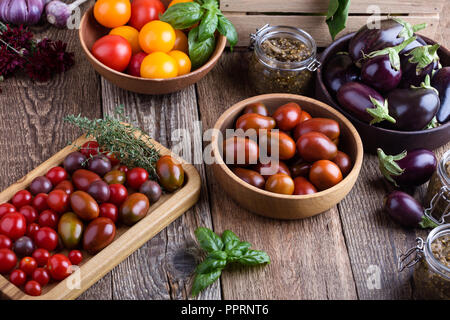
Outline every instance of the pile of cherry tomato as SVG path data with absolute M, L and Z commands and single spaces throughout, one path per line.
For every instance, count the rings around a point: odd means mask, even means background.
M 191 71 L 191 63 L 188 53 L 188 40 L 186 34 L 180 30 L 176 30 L 169 24 L 159 20 L 159 14 L 165 13 L 165 8 L 161 0 L 115 0 L 98 0 L 94 7 L 94 16 L 101 25 L 112 29 L 109 34 L 97 40 L 92 47 L 92 53 L 103 64 L 119 72 L 125 72 L 133 76 L 146 78 L 157 79 L 171 78 L 186 74 Z M 169 6 L 181 2 L 186 2 L 194 0 L 173 0 Z
M 296 103 L 292 102 L 279 106 L 271 116 L 266 106 L 262 103 L 254 103 L 246 106 L 242 115 L 235 121 L 235 129 L 242 129 L 245 135 L 238 134 L 224 141 L 223 154 L 226 163 L 232 167 L 232 171 L 240 178 L 255 187 L 276 193 L 290 195 L 301 195 L 312 194 L 332 187 L 340 182 L 350 171 L 353 165 L 349 156 L 338 149 L 340 130 L 339 124 L 335 120 L 324 118 L 313 118 Z M 270 159 L 269 163 L 262 163 L 261 152 L 263 148 Z M 275 160 L 270 147 L 278 147 L 278 156 Z M 249 133 L 252 128 L 257 135 L 254 139 Z M 272 168 L 269 172 L 274 174 L 267 174 L 268 167 Z
M 142 168 L 131 168 L 121 165 L 114 153 L 103 152 L 96 141 L 89 141 L 82 146 L 80 150 L 70 153 L 64 160 L 61 166 L 53 167 L 43 176 L 36 177 L 26 190 L 19 190 L 8 203 L 0 204 L 0 274 L 9 275 L 10 281 L 30 295 L 35 296 L 41 295 L 43 287 L 52 281 L 61 281 L 71 274 L 71 266 L 80 264 L 83 260 L 83 254 L 95 254 L 107 246 L 114 240 L 117 225 L 121 224 L 131 226 L 146 216 L 151 205 L 159 200 L 163 191 L 173 192 L 184 184 L 184 169 L 170 156 L 161 156 L 156 163 L 157 181 L 150 180 L 148 172 Z M 67 256 L 62 252 L 65 248 L 68 252 Z

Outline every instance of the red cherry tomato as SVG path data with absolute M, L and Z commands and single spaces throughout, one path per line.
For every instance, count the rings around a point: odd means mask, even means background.
M 123 165 L 122 165 L 117 169 L 120 171 L 126 173 L 130 170 L 129 169 L 127 166 Z
M 350 158 L 346 153 L 339 151 L 338 150 L 337 155 L 332 161 L 336 164 L 337 164 L 341 171 L 343 175 L 344 176 L 345 176 L 351 171 L 352 167 L 352 162 Z
M 0 205 L 0 218 L 2 218 L 6 213 L 10 213 L 15 212 L 17 211 L 14 205 L 13 205 L 9 203 L 4 203 Z
M 137 77 L 141 77 L 140 69 L 141 69 L 142 62 L 144 59 L 148 54 L 144 52 L 140 52 L 134 55 L 133 55 L 127 68 L 127 70 L 126 72 L 131 75 Z
M 122 72 L 127 68 L 131 59 L 132 53 L 132 49 L 130 43 L 124 38 L 120 36 L 116 35 L 106 35 L 99 39 L 95 42 L 92 48 L 92 52 L 95 58 L 108 67 L 117 71 Z
M 38 224 L 36 223 L 32 223 L 27 226 L 26 235 L 32 239 L 34 239 L 36 233 L 40 228 Z
M 14 241 L 26 234 L 26 219 L 22 214 L 15 212 L 12 213 L 8 213 L 0 219 L 0 233 L 7 236 Z
M 10 238 L 4 235 L 0 234 L 0 249 L 4 248 L 9 249 L 13 248 L 12 247 L 12 242 Z
M 19 213 L 20 213 L 25 217 L 28 224 L 32 223 L 36 221 L 38 217 L 38 213 L 36 209 L 33 207 L 29 205 L 27 205 L 20 208 Z
M 42 248 L 38 248 L 40 249 L 37 249 L 33 252 L 32 257 L 36 260 L 38 267 L 42 267 L 47 265 L 50 254 L 48 250 Z
M 71 267 L 72 265 L 70 261 L 65 255 L 61 254 L 56 254 L 52 256 L 51 256 L 48 261 L 47 268 L 49 270 L 51 277 L 55 280 L 59 281 L 64 279 L 70 275 L 71 273 Z
M 49 227 L 53 229 L 56 229 L 58 224 L 59 218 L 59 216 L 52 210 L 46 210 L 42 212 L 39 217 L 39 226 L 42 227 Z
M 110 192 L 110 197 L 109 201 L 117 206 L 119 206 L 124 202 L 128 195 L 128 191 L 127 190 L 123 185 L 119 184 L 111 184 L 110 186 L 109 184 Z
M 14 285 L 18 287 L 23 286 L 26 282 L 27 277 L 25 273 L 21 270 L 19 269 L 15 269 L 10 275 L 10 282 L 14 284 Z
M 301 115 L 302 109 L 297 103 L 291 102 L 277 108 L 274 113 L 272 117 L 276 120 L 278 128 L 284 131 L 289 131 L 293 129 L 296 125 L 300 123 L 301 119 Z
M 320 190 L 324 190 L 332 187 L 342 181 L 343 177 L 341 171 L 338 166 L 334 163 L 328 160 L 319 160 L 312 165 L 310 171 L 309 176 L 309 180 L 313 183 L 316 188 Z
M 84 143 L 81 148 L 80 151 L 82 154 L 86 156 L 86 158 L 89 158 L 98 154 L 100 149 L 98 142 L 94 141 L 89 141 L 85 143 Z
M 72 182 L 68 180 L 64 180 L 54 187 L 54 190 L 62 190 L 68 194 L 69 195 L 71 195 L 74 191 L 74 187 Z
M 111 162 L 111 166 L 115 166 L 115 165 L 119 164 L 120 160 L 117 158 L 116 154 L 115 154 L 111 152 L 106 152 L 105 155 L 110 161 Z
M 54 190 L 50 192 L 47 199 L 47 203 L 50 208 L 55 211 L 59 213 L 63 213 L 69 210 L 69 196 L 65 191 L 61 190 L 57 189 L 59 190 Z
M 110 219 L 115 223 L 117 222 L 118 218 L 118 207 L 115 205 L 111 203 L 102 203 L 104 204 L 100 204 L 100 212 L 99 216 L 101 217 L 105 217 Z
M 138 30 L 140 30 L 146 24 L 151 21 L 159 19 L 159 15 L 165 13 L 165 8 L 163 3 L 159 0 L 133 0 L 131 4 L 131 17 L 128 24 Z
M 54 167 L 49 170 L 46 175 L 46 176 L 51 182 L 53 186 L 55 186 L 60 183 L 60 182 L 65 180 L 68 178 L 68 174 L 66 170 L 64 168 L 57 166 L 59 167 Z
M 37 281 L 31 280 L 25 284 L 25 293 L 31 296 L 40 296 L 42 292 L 41 286 Z
M 68 257 L 70 261 L 73 265 L 78 265 L 82 262 L 83 258 L 82 252 L 78 250 L 73 250 L 69 252 Z
M 20 269 L 25 272 L 25 273 L 27 276 L 31 276 L 33 272 L 37 267 L 37 263 L 35 259 L 31 257 L 25 257 L 20 261 L 19 265 L 19 269 Z
M 48 227 L 43 227 L 38 230 L 35 235 L 35 243 L 38 248 L 42 248 L 51 251 L 55 250 L 58 245 L 58 241 L 59 241 L 57 233 L 52 229 Z
M 32 205 L 39 213 L 49 208 L 47 204 L 47 202 L 48 194 L 43 193 L 39 193 L 34 197 L 32 201 Z
M 300 123 L 307 120 L 312 118 L 312 116 L 307 112 L 303 110 L 302 111 L 300 118 Z
M 20 190 L 12 197 L 11 201 L 14 206 L 18 209 L 26 205 L 30 205 L 32 200 L 32 196 L 30 192 L 26 190 Z
M 138 190 L 143 183 L 149 178 L 149 174 L 148 173 L 145 169 L 141 168 L 134 168 L 127 172 L 127 184 L 132 188 Z
M 32 274 L 32 279 L 37 282 L 42 286 L 44 286 L 48 284 L 50 280 L 50 274 L 47 269 L 43 268 L 38 268 L 34 270 Z
M 317 191 L 313 184 L 310 183 L 306 178 L 299 176 L 294 179 L 294 195 L 303 195 L 316 193 Z
M 1 249 L 0 250 L 0 274 L 4 274 L 8 273 L 16 266 L 17 262 L 17 258 L 15 254 L 12 250 L 4 248 L 3 248 Z

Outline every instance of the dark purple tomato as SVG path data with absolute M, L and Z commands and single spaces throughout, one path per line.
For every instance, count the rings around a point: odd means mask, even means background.
M 233 171 L 234 174 L 244 181 L 253 186 L 262 189 L 264 189 L 265 185 L 265 181 L 264 177 L 257 172 L 256 171 L 243 168 L 234 168 Z
M 352 162 L 349 156 L 345 153 L 339 150 L 336 156 L 332 161 L 333 162 L 339 167 L 343 176 L 345 176 L 351 171 L 352 167 Z
M 306 162 L 297 162 L 299 163 L 295 163 L 289 167 L 290 172 L 292 177 L 295 178 L 299 176 L 306 177 L 308 177 L 310 168 L 311 168 L 311 164 Z
M 106 157 L 102 155 L 97 155 L 90 159 L 89 160 L 88 165 L 88 169 L 102 177 L 108 172 L 111 171 L 111 164 L 110 160 Z
M 106 202 L 109 200 L 110 196 L 110 190 L 109 185 L 105 182 L 101 180 L 99 180 L 92 182 L 87 191 L 88 195 L 89 193 L 97 202 L 101 203 Z
M 51 182 L 47 177 L 43 176 L 39 176 L 34 179 L 31 183 L 29 188 L 31 193 L 34 195 L 41 193 L 47 194 L 48 193 L 52 190 L 52 186 L 53 187 Z
M 64 167 L 64 168 L 67 172 L 71 173 L 79 169 L 83 168 L 83 164 L 85 163 L 86 159 L 86 158 L 82 153 L 78 152 L 72 152 L 65 158 L 63 163 Z
M 147 179 L 140 187 L 139 192 L 147 196 L 150 202 L 150 203 L 154 203 L 158 201 L 160 198 L 162 194 L 162 190 L 160 186 L 156 181 L 148 180 Z
M 19 258 L 20 257 L 31 256 L 35 249 L 35 247 L 34 243 L 31 238 L 30 238 L 26 236 L 22 236 L 14 242 L 13 249 L 13 250 Z
M 150 205 L 148 198 L 144 194 L 138 193 L 134 193 L 129 196 L 122 204 L 119 209 L 119 219 L 125 224 L 130 226 L 136 223 L 142 219 L 147 215 Z
M 313 194 L 317 192 L 317 190 L 312 183 L 309 182 L 306 178 L 299 176 L 294 179 L 294 190 L 293 195 L 302 195 Z
M 90 222 L 86 228 L 84 232 L 83 239 L 83 247 L 89 254 L 94 254 L 100 251 L 111 243 L 114 239 L 116 232 L 116 228 L 114 223 L 111 219 L 103 217 L 98 217 Z

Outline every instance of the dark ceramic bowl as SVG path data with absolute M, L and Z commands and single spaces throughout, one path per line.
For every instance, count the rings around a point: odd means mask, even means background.
M 418 131 L 401 131 L 393 130 L 372 126 L 357 119 L 342 108 L 340 106 L 337 101 L 328 90 L 322 78 L 322 68 L 317 70 L 316 83 L 316 98 L 328 104 L 336 109 L 346 116 L 355 126 L 361 137 L 364 145 L 365 152 L 376 153 L 376 149 L 380 147 L 386 152 L 392 154 L 416 148 L 424 148 L 433 150 L 450 142 L 450 122 L 433 129 Z M 355 33 L 351 33 L 335 41 L 321 54 L 320 61 L 324 67 L 330 58 L 342 51 L 348 51 L 348 42 Z M 450 66 L 450 52 L 445 48 L 441 46 L 438 52 L 442 66 Z M 429 44 L 435 44 L 436 42 L 423 36 L 420 36 Z

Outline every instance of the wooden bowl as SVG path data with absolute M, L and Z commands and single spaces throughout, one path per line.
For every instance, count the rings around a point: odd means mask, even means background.
M 316 98 L 332 106 L 346 116 L 354 125 L 360 134 L 364 144 L 365 151 L 375 154 L 378 147 L 382 148 L 386 152 L 392 154 L 400 153 L 404 150 L 409 150 L 417 148 L 424 148 L 432 150 L 444 145 L 450 141 L 450 122 L 436 128 L 418 131 L 402 131 L 392 130 L 370 125 L 361 121 L 343 109 L 328 90 L 323 80 L 323 67 L 328 61 L 328 60 L 339 52 L 348 51 L 348 44 L 350 40 L 355 33 L 351 33 L 332 43 L 321 55 L 320 60 L 322 67 L 317 70 L 316 81 Z M 438 51 L 441 63 L 444 67 L 450 65 L 450 52 L 445 48 L 441 46 Z M 423 36 L 420 36 L 429 44 L 435 44 L 436 42 Z
M 221 35 L 218 38 L 215 50 L 209 60 L 201 67 L 185 75 L 167 79 L 148 79 L 139 77 L 135 77 L 112 69 L 103 64 L 95 58 L 91 52 L 91 49 L 96 40 L 109 33 L 110 29 L 104 27 L 97 22 L 93 14 L 93 6 L 83 16 L 80 24 L 79 35 L 82 48 L 87 58 L 96 71 L 109 81 L 121 88 L 130 91 L 143 94 L 165 94 L 174 92 L 182 89 L 197 82 L 205 76 L 216 64 L 225 48 L 226 42 L 226 38 Z
M 267 217 L 279 219 L 300 219 L 316 215 L 329 209 L 338 203 L 349 193 L 356 181 L 359 174 L 363 159 L 363 146 L 358 133 L 352 124 L 341 114 L 331 107 L 314 99 L 298 95 L 288 94 L 267 94 L 253 97 L 239 102 L 224 112 L 216 122 L 212 136 L 212 149 L 214 157 L 213 170 L 216 180 L 234 201 L 246 209 L 257 214 Z M 329 189 L 310 195 L 285 195 L 269 192 L 255 187 L 245 182 L 236 176 L 224 162 L 218 144 L 220 133 L 224 134 L 225 130 L 234 127 L 235 120 L 239 117 L 246 105 L 256 102 L 263 102 L 272 113 L 276 108 L 288 102 L 295 102 L 314 117 L 324 117 L 336 120 L 339 124 L 341 131 L 339 148 L 350 156 L 354 165 L 351 171 L 340 183 Z

